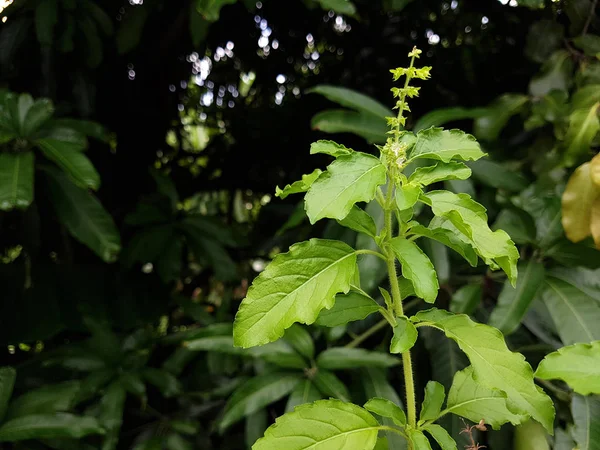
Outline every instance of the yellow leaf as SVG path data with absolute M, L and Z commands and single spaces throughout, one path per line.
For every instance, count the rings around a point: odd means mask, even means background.
M 588 162 L 578 167 L 571 176 L 562 197 L 562 224 L 568 239 L 573 242 L 578 242 L 588 237 L 591 233 L 591 215 L 592 205 L 600 192 L 600 187 L 593 183 L 590 172 L 591 163 Z
M 590 175 L 592 179 L 593 182 L 599 187 L 600 187 L 600 154 L 598 154 L 589 162 L 591 163 L 590 170 Z
M 593 203 L 591 208 L 590 227 L 591 233 L 595 243 L 596 247 L 600 250 L 600 195 Z

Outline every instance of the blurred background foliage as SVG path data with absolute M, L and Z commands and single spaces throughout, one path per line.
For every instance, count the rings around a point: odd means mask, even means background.
M 507 333 L 510 347 L 523 353 L 534 367 L 548 353 L 563 345 L 600 339 L 600 251 L 600 209 L 596 160 L 586 166 L 598 144 L 600 85 L 600 27 L 595 0 L 304 0 L 188 0 L 175 3 L 161 0 L 3 0 L 0 5 L 0 341 L 3 349 L 0 397 L 0 446 L 23 449 L 247 449 L 275 418 L 299 403 L 330 396 L 356 401 L 377 395 L 401 402 L 402 384 L 396 361 L 376 353 L 388 340 L 369 319 L 344 327 L 293 327 L 282 342 L 251 352 L 231 347 L 231 322 L 250 282 L 273 256 L 299 240 L 315 236 L 340 238 L 363 249 L 370 244 L 334 223 L 309 226 L 296 199 L 274 199 L 275 188 L 299 179 L 315 167 L 308 151 L 311 141 L 330 136 L 356 150 L 368 151 L 384 139 L 386 111 L 392 106 L 390 69 L 402 64 L 414 45 L 424 50 L 423 63 L 433 66 L 432 77 L 414 103 L 407 127 L 416 130 L 444 124 L 474 133 L 491 157 L 472 166 L 475 182 L 450 182 L 447 188 L 474 196 L 487 207 L 491 222 L 509 232 L 522 253 L 520 285 L 514 291 L 501 276 L 470 267 L 440 246 L 427 248 L 443 284 L 438 302 L 445 308 L 474 315 Z M 600 449 L 600 400 L 572 394 L 565 384 L 543 382 L 559 406 L 554 439 L 532 426 L 482 433 L 478 440 L 490 449 Z M 416 348 L 417 382 L 432 378 L 449 387 L 453 374 L 465 366 L 454 345 L 432 333 Z M 366 255 L 360 262 L 362 288 L 371 293 L 386 275 L 378 263 Z M 331 365 L 324 351 L 365 346 L 360 361 L 347 355 Z M 455 417 L 444 424 L 462 446 L 468 444 Z M 560 201 L 566 185 L 575 201 Z M 390 448 L 404 449 L 403 444 L 389 439 Z

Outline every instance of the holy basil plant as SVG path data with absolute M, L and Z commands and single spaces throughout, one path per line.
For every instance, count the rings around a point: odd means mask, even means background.
M 314 239 L 293 245 L 288 252 L 278 255 L 255 280 L 241 304 L 234 323 L 234 344 L 244 348 L 263 345 L 277 340 L 295 323 L 330 323 L 319 316 L 337 317 L 335 325 L 362 319 L 370 313 L 380 312 L 394 331 L 389 351 L 402 356 L 407 411 L 386 399 L 372 397 L 363 407 L 333 399 L 301 405 L 278 419 L 254 445 L 253 449 L 359 449 L 387 448 L 386 434 L 395 433 L 407 440 L 409 449 L 430 449 L 430 439 L 435 440 L 443 450 L 457 449 L 457 445 L 446 430 L 435 422 L 448 414 L 455 414 L 483 426 L 487 424 L 495 429 L 508 422 L 516 425 L 534 419 L 552 434 L 554 418 L 553 402 L 534 382 L 533 370 L 521 354 L 509 351 L 500 330 L 474 322 L 469 316 L 432 308 L 408 318 L 404 312 L 402 291 L 409 289 L 430 305 L 436 301 L 439 286 L 436 269 L 419 244 L 424 239 L 432 239 L 452 248 L 474 267 L 479 258 L 493 270 L 503 269 L 512 285 L 516 284 L 518 251 L 506 231 L 489 229 L 485 208 L 468 195 L 430 189 L 431 185 L 446 180 L 469 178 L 471 171 L 462 161 L 474 161 L 485 156 L 475 138 L 458 130 L 426 129 L 414 134 L 404 129 L 408 99 L 418 96 L 419 88 L 409 85 L 412 79 L 429 79 L 431 67 L 416 68 L 414 62 L 421 52 L 415 48 L 410 54 L 410 67 L 392 70 L 395 81 L 404 76 L 404 87 L 391 89 L 397 101 L 398 116 L 388 118 L 388 140 L 379 149 L 379 157 L 356 151 L 330 141 L 319 141 L 311 145 L 311 154 L 327 154 L 335 159 L 324 171 L 318 170 L 276 192 L 281 198 L 293 193 L 305 193 L 305 210 L 311 224 L 325 218 L 337 220 L 341 225 L 368 236 L 376 242 L 379 250 L 355 249 L 338 240 Z M 447 397 L 442 385 L 433 381 L 427 382 L 423 404 L 416 407 L 411 351 L 423 327 L 433 328 L 457 343 L 470 361 L 470 366 L 457 373 Z M 386 262 L 391 292 L 381 288 L 387 305 L 381 306 L 361 289 L 356 259 L 368 253 Z M 384 212 L 384 226 L 378 230 L 374 220 L 358 203 L 376 201 Z M 430 207 L 433 217 L 427 226 L 413 220 L 414 210 L 423 206 Z M 408 166 L 419 166 L 408 176 Z M 355 293 L 350 302 L 347 293 Z M 381 418 L 392 419 L 383 424 Z

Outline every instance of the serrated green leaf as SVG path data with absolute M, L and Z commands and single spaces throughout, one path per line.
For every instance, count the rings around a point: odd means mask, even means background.
M 248 416 L 268 405 L 288 395 L 298 384 L 302 378 L 300 374 L 296 374 L 272 372 L 252 378 L 240 386 L 230 397 L 227 404 L 222 418 L 219 424 L 219 429 L 222 434 L 229 427 L 243 418 Z
M 343 155 L 347 155 L 351 154 L 354 150 L 348 148 L 343 145 L 330 140 L 319 140 L 319 141 L 312 143 L 310 149 L 310 154 L 326 154 L 332 156 L 336 158 Z
M 498 265 L 508 276 L 512 284 L 516 284 L 517 272 L 517 261 L 519 254 L 514 244 L 506 232 L 498 230 L 492 232 L 487 223 L 487 216 L 485 208 L 473 200 L 466 194 L 456 194 L 446 191 L 433 191 L 421 196 L 421 200 L 430 205 L 435 215 L 448 220 L 434 224 L 450 229 L 456 229 L 463 240 L 469 243 L 488 265 Z
M 471 266 L 475 267 L 477 264 L 477 254 L 471 245 L 461 240 L 450 230 L 443 228 L 427 228 L 415 222 L 411 222 L 410 232 L 416 235 L 426 237 L 437 241 L 452 249 L 463 257 Z
M 545 286 L 542 293 L 542 297 L 556 326 L 557 331 L 564 345 L 569 345 L 581 342 L 590 342 L 600 339 L 600 329 L 597 325 L 600 321 L 600 305 L 595 300 L 573 285 L 565 281 L 548 276 L 545 281 Z
M 445 429 L 439 425 L 435 424 L 430 424 L 422 428 L 423 430 L 430 434 L 439 445 L 442 450 L 457 450 L 457 446 L 455 441 Z
M 6 420 L 11 420 L 16 418 L 34 414 L 44 414 L 58 412 L 66 412 L 73 406 L 77 395 L 81 387 L 80 381 L 69 381 L 63 383 L 44 386 L 30 391 L 18 397 L 12 401 L 6 415 Z
M 106 262 L 114 262 L 121 248 L 119 233 L 111 217 L 102 206 L 98 200 L 88 192 L 72 184 L 64 174 L 53 168 L 47 167 L 44 171 L 47 175 L 49 193 L 58 217 L 73 237 L 87 246 Z
M 572 436 L 578 445 L 577 450 L 600 450 L 600 396 L 585 396 L 575 395 L 573 398 L 571 408 L 574 424 L 574 428 L 572 431 Z
M 13 390 L 16 377 L 16 372 L 14 368 L 10 367 L 1 367 L 0 370 L 0 424 L 4 419 L 5 415 Z
M 570 346 L 564 347 L 555 352 L 548 354 L 540 363 L 535 373 L 536 377 L 548 380 L 556 379 L 560 379 L 567 383 L 574 391 L 581 395 L 600 394 L 600 341 L 595 341 L 588 344 L 584 343 L 575 344 Z
M 418 313 L 413 319 L 419 322 L 426 322 L 443 331 L 447 337 L 455 341 L 471 361 L 474 372 L 474 378 L 486 388 L 503 390 L 507 395 L 507 405 L 511 411 L 529 415 L 543 425 L 550 433 L 553 429 L 554 411 L 552 400 L 537 388 L 533 381 L 533 371 L 522 355 L 509 351 L 501 333 L 496 329 L 486 325 L 475 323 L 467 316 L 462 314 L 458 315 L 435 309 Z
M 486 109 L 486 113 L 481 114 L 474 120 L 474 133 L 477 138 L 487 141 L 495 141 L 512 116 L 519 113 L 528 100 L 527 96 L 519 94 L 512 94 L 508 93 L 502 95 L 493 101 Z
M 545 272 L 543 264 L 531 260 L 519 264 L 519 271 L 520 275 L 515 288 L 513 288 L 508 280 L 504 284 L 503 288 L 499 295 L 497 304 L 492 313 L 488 322 L 489 325 L 497 328 L 505 334 L 509 334 L 513 332 L 518 328 L 530 305 L 536 296 L 540 287 L 544 282 Z
M 388 128 L 385 120 L 379 117 L 369 113 L 351 111 L 347 110 L 326 110 L 317 114 L 311 119 L 311 128 L 317 130 L 328 133 L 352 133 L 364 138 L 368 142 L 382 144 L 386 142 Z
M 55 414 L 40 414 L 30 415 L 5 422 L 0 427 L 0 442 L 12 442 L 35 439 L 43 439 L 62 438 L 79 439 L 91 434 L 104 434 L 104 430 L 100 426 L 95 418 L 91 417 L 81 417 L 65 413 L 57 413 Z
M 380 103 L 374 100 L 370 97 L 353 90 L 336 86 L 328 85 L 319 85 L 308 90 L 307 93 L 314 93 L 322 95 L 329 100 L 337 103 L 342 106 L 350 108 L 360 112 L 369 113 L 384 120 L 381 122 L 385 125 L 385 118 L 393 115 L 392 111 Z
M 354 205 L 348 214 L 344 219 L 338 221 L 339 224 L 358 232 L 358 233 L 362 233 L 374 238 L 377 234 L 377 227 L 372 217 L 356 205 Z
M 347 216 L 355 203 L 360 202 L 368 202 L 374 198 L 377 187 L 385 183 L 386 179 L 386 168 L 378 159 L 371 155 L 359 152 L 355 152 L 349 155 L 340 156 L 333 163 L 329 165 L 326 172 L 322 173 L 309 189 L 305 199 L 305 208 L 311 224 L 323 218 L 329 218 L 341 220 Z
M 312 403 L 323 398 L 322 397 L 321 393 L 310 379 L 307 379 L 300 382 L 291 393 L 286 404 L 285 412 L 287 413 L 293 411 L 297 406 L 309 403 Z
M 286 330 L 283 338 L 288 344 L 300 354 L 309 360 L 313 358 L 315 353 L 314 343 L 311 335 L 307 329 L 297 324 L 295 324 Z
M 346 448 L 372 450 L 376 444 L 378 431 L 381 427 L 372 415 L 362 408 L 352 404 L 342 402 L 338 400 L 320 400 L 311 404 L 299 406 L 294 411 L 278 418 L 275 423 L 266 430 L 265 436 L 255 443 L 251 450 L 269 450 L 279 447 L 284 441 L 286 450 L 320 449 L 324 450 Z
M 459 130 L 444 130 L 441 128 L 430 128 L 418 132 L 415 144 L 408 156 L 410 161 L 419 158 L 435 159 L 447 163 L 453 159 L 470 160 L 477 160 L 485 155 L 474 137 Z
M 415 170 L 409 178 L 409 183 L 417 183 L 424 186 L 446 180 L 467 180 L 471 175 L 471 169 L 463 163 L 459 162 L 440 162 L 433 166 L 420 167 Z
M 361 292 L 351 291 L 347 294 L 340 294 L 336 296 L 335 303 L 331 309 L 327 310 L 322 310 L 315 324 L 323 326 L 332 327 L 343 325 L 350 322 L 364 319 L 371 314 L 379 311 L 381 307 L 375 300 Z
M 393 334 L 390 346 L 390 353 L 398 354 L 410 350 L 414 345 L 418 336 L 417 330 L 414 325 L 410 322 L 406 316 L 396 317 L 397 323 L 393 330 Z
M 46 157 L 54 162 L 69 175 L 75 184 L 82 188 L 88 188 L 96 191 L 100 185 L 100 176 L 91 162 L 84 153 L 71 149 L 69 146 L 63 145 L 59 140 L 41 139 L 36 141 L 36 145 L 40 148 Z
M 456 373 L 448 395 L 447 405 L 442 414 L 451 413 L 463 417 L 476 423 L 483 419 L 488 425 L 497 430 L 502 425 L 508 422 L 516 425 L 522 422 L 526 417 L 525 415 L 514 414 L 507 406 L 507 394 L 501 390 L 488 388 L 479 383 L 473 378 L 474 374 L 473 367 L 470 366 Z
M 34 197 L 34 155 L 32 151 L 20 153 L 0 153 L 0 210 L 6 211 L 11 210 L 16 208 L 23 209 L 27 208 L 32 202 Z
M 565 152 L 564 157 L 564 162 L 567 167 L 573 166 L 577 161 L 589 154 L 593 140 L 600 129 L 600 121 L 597 114 L 600 103 L 596 102 L 590 108 L 574 110 L 569 117 L 569 126 L 564 139 Z
M 411 448 L 414 450 L 432 450 L 431 445 L 427 437 L 423 433 L 422 431 L 414 429 L 410 429 L 406 431 L 411 444 Z
M 387 353 L 366 350 L 358 348 L 353 348 L 338 347 L 328 349 L 318 355 L 316 362 L 318 367 L 329 370 L 352 369 L 362 367 L 392 367 L 401 363 L 400 359 Z
M 488 113 L 488 108 L 473 108 L 451 107 L 434 110 L 424 115 L 414 124 L 413 129 L 414 133 L 432 127 L 438 127 L 450 122 L 467 119 L 474 119 L 479 117 Z
M 356 270 L 356 255 L 351 247 L 341 242 L 317 239 L 312 240 L 293 245 L 287 253 L 278 255 L 254 281 L 240 307 L 234 321 L 234 342 L 236 346 L 247 347 L 265 344 L 281 337 L 286 329 L 296 322 L 310 324 L 314 322 L 323 308 L 329 309 L 333 306 L 336 293 L 348 292 Z
M 403 211 L 411 208 L 415 205 L 418 200 L 419 196 L 422 194 L 422 190 L 418 184 L 404 184 L 404 185 L 397 187 L 395 193 L 395 199 L 398 210 Z
M 345 402 L 350 402 L 350 395 L 346 386 L 334 373 L 323 369 L 319 368 L 315 376 L 313 377 L 312 382 L 323 395 L 329 397 L 333 397 Z
M 478 283 L 476 284 L 471 284 L 461 287 L 453 294 L 450 305 L 450 311 L 459 314 L 466 314 L 470 315 L 473 314 L 481 302 L 482 298 L 482 285 Z
M 420 419 L 422 421 L 434 420 L 438 418 L 445 398 L 445 390 L 442 384 L 434 381 L 429 381 L 425 388 L 424 400 L 421 408 Z
M 434 303 L 437 297 L 439 286 L 436 273 L 433 265 L 429 259 L 421 249 L 413 242 L 401 237 L 395 237 L 390 242 L 390 246 L 396 256 L 399 260 L 402 266 L 402 274 L 406 279 L 411 280 L 417 295 L 429 303 Z
M 312 173 L 302 176 L 302 179 L 291 184 L 286 185 L 282 190 L 277 185 L 275 195 L 276 196 L 284 200 L 289 194 L 302 193 L 307 192 L 310 187 L 323 172 L 319 169 L 315 169 Z
M 367 401 L 363 407 L 367 410 L 375 414 L 391 419 L 397 425 L 401 427 L 406 426 L 406 416 L 403 410 L 397 405 L 388 399 L 382 398 L 372 398 Z

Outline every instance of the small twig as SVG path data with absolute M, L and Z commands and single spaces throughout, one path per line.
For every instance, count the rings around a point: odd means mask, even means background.
M 473 434 L 473 429 L 475 428 L 481 431 L 486 431 L 487 428 L 483 419 L 481 419 L 479 423 L 475 425 L 469 426 L 466 423 L 463 418 L 463 422 L 466 427 L 460 431 L 460 434 L 467 434 L 470 440 L 470 445 L 464 447 L 467 450 L 479 450 L 487 447 L 476 443 Z
M 355 339 L 346 345 L 344 346 L 347 348 L 355 348 L 360 345 L 363 341 L 383 328 L 388 324 L 388 319 L 384 319 L 374 325 L 363 333 L 355 338 Z

